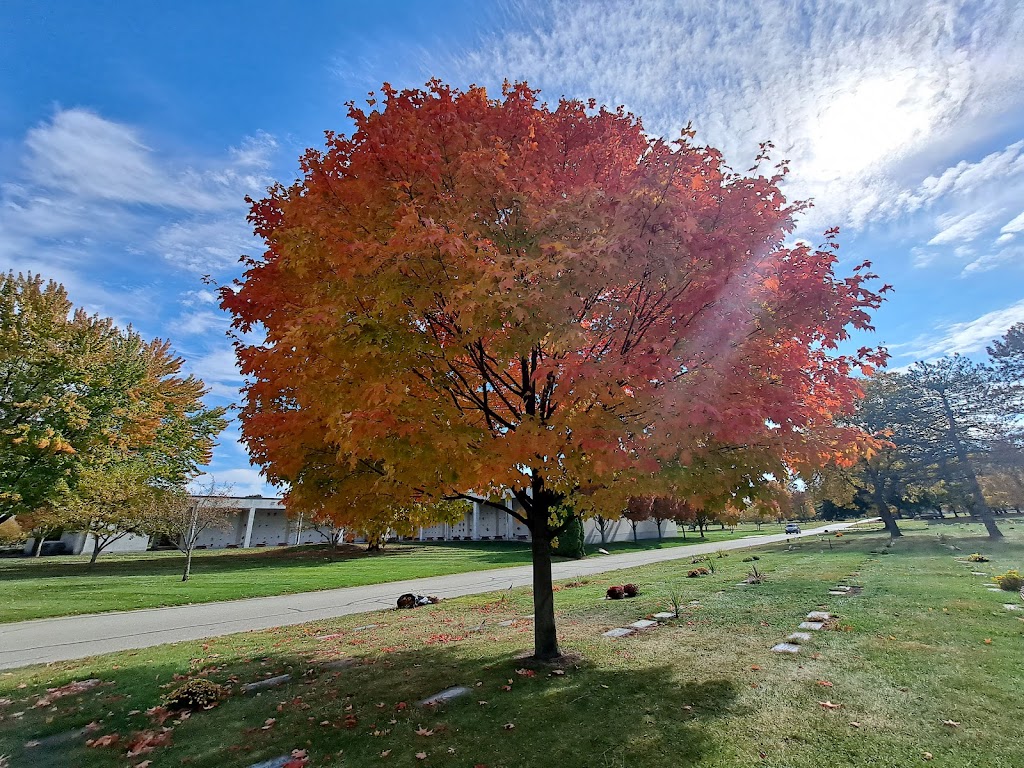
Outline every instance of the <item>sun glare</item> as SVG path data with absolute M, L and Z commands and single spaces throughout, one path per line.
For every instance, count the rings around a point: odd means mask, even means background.
M 862 172 L 884 158 L 899 152 L 912 141 L 926 135 L 933 121 L 936 102 L 934 90 L 913 71 L 906 71 L 892 77 L 866 79 L 851 84 L 828 100 L 818 114 L 814 135 L 812 170 L 818 178 L 831 179 L 846 177 Z

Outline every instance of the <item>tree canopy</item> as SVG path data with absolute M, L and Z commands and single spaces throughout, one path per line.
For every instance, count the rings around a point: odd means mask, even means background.
M 867 348 L 845 355 L 837 350 L 852 328 L 866 329 L 882 298 L 866 263 L 837 279 L 835 230 L 820 247 L 786 243 L 804 203 L 789 203 L 780 190 L 785 164 L 764 170 L 768 146 L 748 173 L 732 172 L 716 149 L 695 144 L 689 129 L 675 142 L 650 137 L 634 115 L 577 101 L 543 104 L 526 84 L 507 85 L 497 100 L 478 87 L 460 91 L 434 81 L 424 90 L 383 89 L 382 102 L 351 108 L 352 136 L 327 133 L 325 150 L 308 150 L 301 159 L 302 179 L 252 203 L 250 220 L 267 245 L 263 256 L 247 260 L 244 278 L 221 294 L 239 332 L 262 331 L 263 340 L 238 339 L 238 360 L 249 381 L 242 413 L 243 437 L 271 480 L 290 484 L 293 503 L 310 503 L 325 492 L 369 520 L 408 498 L 512 493 L 533 540 L 537 656 L 557 656 L 547 545 L 567 522 L 550 514 L 561 503 L 581 514 L 618 514 L 631 494 L 656 492 L 663 465 L 684 468 L 662 484 L 698 504 L 732 494 L 736 483 L 766 471 L 853 458 L 872 442 L 862 431 L 835 423 L 861 392 L 851 373 L 882 363 L 885 353 Z
M 0 515 L 32 514 L 57 506 L 81 509 L 84 496 L 75 498 L 80 491 L 106 497 L 118 490 L 100 476 L 146 477 L 144 485 L 161 488 L 184 484 L 210 456 L 215 436 L 225 427 L 224 410 L 203 405 L 204 383 L 195 377 L 181 375 L 183 360 L 172 354 L 167 341 L 145 341 L 132 328 L 120 329 L 111 321 L 73 307 L 63 287 L 35 275 L 0 274 Z

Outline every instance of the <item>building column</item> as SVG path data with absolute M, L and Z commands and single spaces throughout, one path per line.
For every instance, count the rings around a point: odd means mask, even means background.
M 421 526 L 419 529 L 418 539 L 420 542 L 424 541 L 424 528 Z
M 474 541 L 479 539 L 479 525 L 480 509 L 481 505 L 480 502 L 473 502 L 471 537 Z
M 507 512 L 506 515 L 506 539 L 510 540 L 514 540 L 514 529 L 515 521 L 511 514 Z M 514 508 L 514 500 L 506 500 L 506 507 L 510 510 Z
M 242 545 L 243 548 L 249 548 L 250 546 L 253 526 L 256 509 L 255 504 L 248 509 L 248 514 L 245 532 Z

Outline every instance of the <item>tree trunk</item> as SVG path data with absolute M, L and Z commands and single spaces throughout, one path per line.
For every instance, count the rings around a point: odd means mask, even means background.
M 94 535 L 94 543 L 93 552 L 90 561 L 89 566 L 93 565 L 96 561 L 100 553 L 101 549 L 100 541 L 99 537 Z
M 896 520 L 889 507 L 885 502 L 881 491 L 876 484 L 876 488 L 873 499 L 875 508 L 878 514 L 882 519 L 886 530 L 892 539 L 903 535 L 897 524 Z
M 990 538 L 995 539 L 1003 538 L 1003 534 L 996 525 L 991 512 L 985 500 L 973 467 L 969 460 L 966 448 L 959 436 L 954 415 L 946 397 L 945 392 L 941 392 L 942 403 L 948 421 L 948 433 L 954 447 L 957 457 L 967 481 L 969 491 L 974 498 L 974 511 L 981 519 L 985 526 Z
M 34 557 L 40 557 L 43 544 L 45 540 L 45 534 L 42 534 L 37 537 L 34 543 Z
M 551 566 L 550 538 L 547 528 L 547 515 L 542 519 L 536 520 L 531 528 L 531 545 L 533 576 L 535 647 L 534 659 L 542 660 L 551 660 L 560 657 L 555 623 L 553 590 Z
M 187 582 L 190 577 L 190 571 L 192 556 L 193 549 L 189 548 L 186 552 L 186 559 L 182 582 Z
M 659 542 L 661 542 L 663 538 L 662 528 L 664 521 L 660 519 L 656 520 L 657 530 L 657 537 Z

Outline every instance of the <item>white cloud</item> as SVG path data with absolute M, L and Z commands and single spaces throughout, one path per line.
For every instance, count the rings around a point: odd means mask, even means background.
M 981 233 L 991 226 L 999 217 L 1002 212 L 1001 210 L 985 210 L 967 214 L 945 214 L 939 217 L 937 221 L 940 231 L 928 241 L 928 245 L 942 245 L 973 240 Z
M 211 481 L 221 487 L 229 485 L 232 496 L 242 496 L 258 494 L 274 497 L 280 495 L 280 491 L 269 485 L 258 469 L 251 468 L 234 468 L 207 472 L 197 477 L 191 485 L 193 492 L 201 492 L 203 486 L 209 487 Z
M 1024 211 L 1005 224 L 1000 230 L 1000 233 L 1005 236 L 1007 235 L 1011 235 L 1024 231 Z
M 951 324 L 941 329 L 939 334 L 919 337 L 911 344 L 913 351 L 900 354 L 899 357 L 911 357 L 915 359 L 930 359 L 949 354 L 958 353 L 968 354 L 982 351 L 995 339 L 1003 335 L 1009 327 L 1024 320 L 1024 299 L 1007 307 L 987 313 L 971 321 Z
M 1024 264 L 1024 246 L 1012 246 L 993 251 L 988 251 L 965 266 L 962 273 L 963 276 L 989 271 L 1003 265 L 1010 265 L 1019 266 Z
M 278 144 L 263 132 L 247 138 L 218 157 L 187 157 L 169 154 L 147 146 L 138 128 L 111 121 L 89 110 L 76 108 L 57 111 L 52 118 L 29 130 L 23 142 L 19 177 L 0 185 L 0 267 L 19 268 L 15 262 L 30 253 L 36 256 L 70 246 L 82 251 L 127 251 L 142 257 L 153 252 L 178 267 L 200 274 L 232 268 L 241 254 L 259 247 L 245 219 L 245 195 L 259 195 L 271 181 L 268 170 Z
M 75 108 L 56 112 L 50 122 L 36 126 L 26 135 L 24 165 L 26 177 L 33 185 L 46 189 L 55 189 L 81 200 L 99 199 L 129 204 L 166 206 L 179 209 L 208 211 L 236 206 L 244 193 L 261 191 L 268 181 L 264 173 L 269 167 L 269 157 L 278 146 L 272 137 L 263 133 L 244 139 L 240 146 L 229 149 L 229 159 L 211 165 L 207 160 L 197 167 L 183 158 L 164 158 L 145 145 L 136 128 L 108 120 L 90 110 Z
M 745 168 L 761 140 L 773 139 L 779 156 L 793 161 L 787 189 L 791 198 L 815 197 L 817 208 L 808 218 L 805 227 L 837 223 L 858 227 L 887 216 L 906 193 L 906 178 L 917 168 L 928 168 L 948 157 L 961 157 L 1004 115 L 1024 103 L 1024 60 L 1018 44 L 1024 32 L 1024 7 L 1012 0 L 949 0 L 840 3 L 828 0 L 792 3 L 787 0 L 739 0 L 729 3 L 681 3 L 668 0 L 581 2 L 554 0 L 511 5 L 507 30 L 448 63 L 460 81 L 496 84 L 505 78 L 529 81 L 552 100 L 561 94 L 624 106 L 643 116 L 647 130 L 672 137 L 692 118 L 700 138 L 721 149 L 736 168 Z M 975 182 L 965 168 L 956 178 L 941 179 L 942 185 L 968 187 Z

